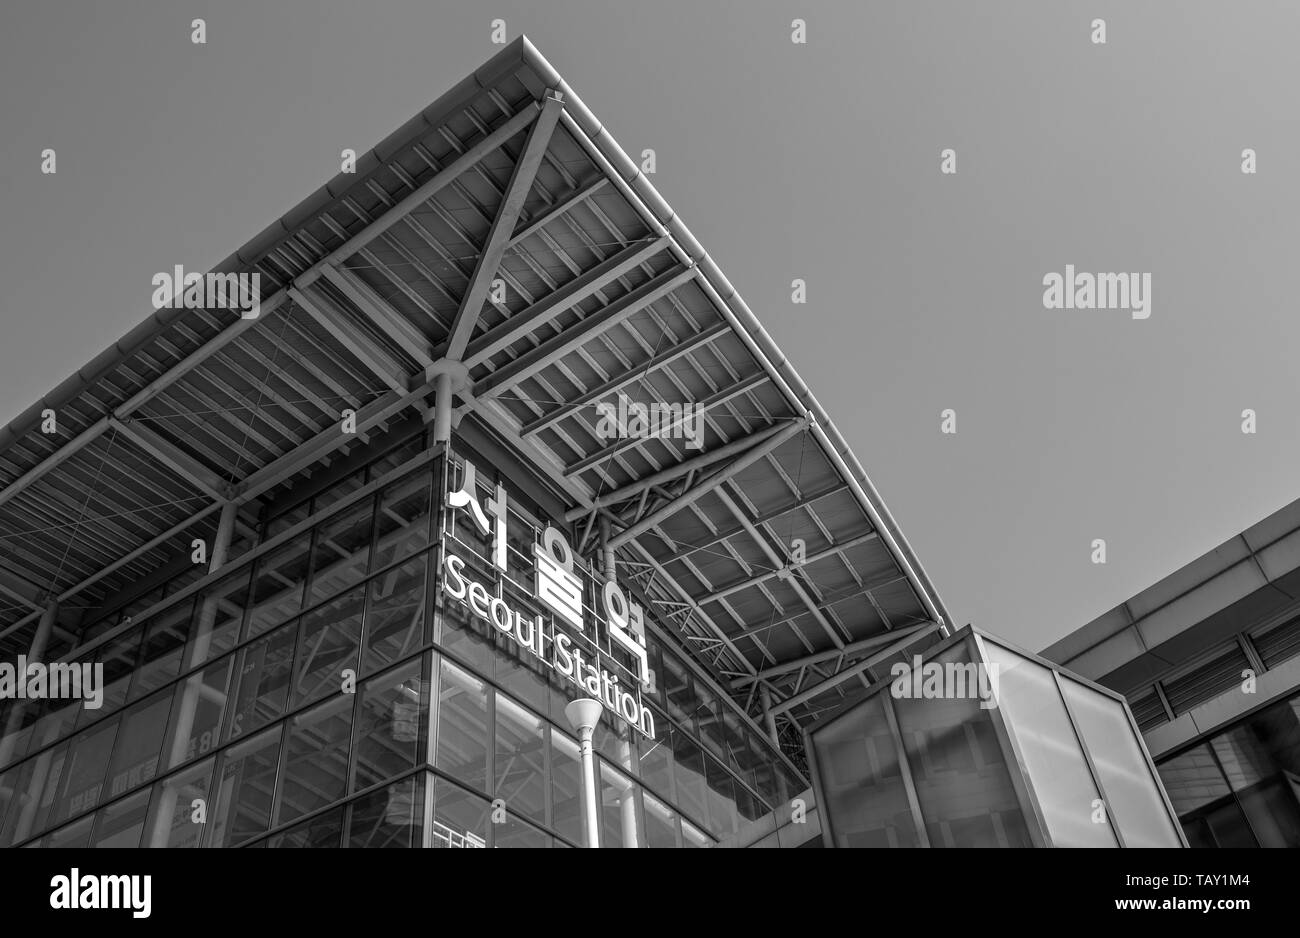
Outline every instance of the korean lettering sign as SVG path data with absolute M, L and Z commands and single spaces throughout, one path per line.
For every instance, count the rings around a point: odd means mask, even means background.
M 508 496 L 503 486 L 498 483 L 490 496 L 481 498 L 474 464 L 466 460 L 463 465 L 458 486 L 447 494 L 446 505 L 467 517 L 481 536 L 488 539 L 487 559 L 498 574 L 490 588 L 473 577 L 462 558 L 449 546 L 444 553 L 444 592 L 513 640 L 525 651 L 539 658 L 584 694 L 601 699 L 611 711 L 649 737 L 654 737 L 654 715 L 641 701 L 638 687 L 652 687 L 646 644 L 644 614 L 641 606 L 630 601 L 618 583 L 594 578 L 580 565 L 562 532 L 548 525 L 532 545 L 534 583 L 533 598 L 553 615 L 549 623 L 543 615 L 531 615 L 512 607 L 501 584 L 510 577 L 507 531 L 510 510 Z M 602 625 L 611 647 L 626 653 L 633 665 L 630 669 L 602 650 L 598 626 Z M 592 582 L 597 616 L 588 616 L 583 602 L 587 583 Z

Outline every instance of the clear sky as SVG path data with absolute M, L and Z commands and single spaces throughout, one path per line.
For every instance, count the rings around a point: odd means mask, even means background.
M 630 153 L 656 149 L 658 188 L 715 258 L 842 429 L 960 625 L 969 621 L 1035 650 L 1041 648 L 1300 495 L 1299 321 L 1294 288 L 1300 239 L 1300 3 L 943 2 L 482 0 L 30 2 L 7 4 L 0 30 L 0 421 L 10 419 L 146 317 L 155 271 L 214 265 L 335 174 L 342 148 L 368 149 L 495 53 L 489 21 L 504 18 L 510 38 L 526 32 Z M 1070 264 L 1080 271 L 1151 273 L 1151 318 L 1139 322 L 1120 310 L 1044 310 L 1042 278 Z M 790 304 L 790 280 L 807 280 L 808 304 Z M 190 43 L 190 20 L 207 19 L 207 45 Z M 40 152 L 55 148 L 58 174 L 41 175 Z M 957 174 L 940 174 L 942 149 L 957 151 Z M 807 44 L 789 41 L 793 18 L 807 20 Z M 1258 173 L 1241 173 L 1241 150 L 1257 150 Z M 940 411 L 956 410 L 957 434 L 940 433 Z M 1090 562 L 1093 539 L 1107 540 L 1107 564 Z M 1243 409 L 1258 412 L 1258 433 L 1240 432 Z M 1106 20 L 1106 44 L 1092 43 L 1094 18 Z

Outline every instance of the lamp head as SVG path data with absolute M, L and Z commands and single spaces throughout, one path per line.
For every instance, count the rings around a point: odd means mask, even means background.
M 603 712 L 603 705 L 599 700 L 588 698 L 582 698 L 572 701 L 566 705 L 565 710 L 566 717 L 574 729 L 580 732 L 584 730 L 593 730 Z

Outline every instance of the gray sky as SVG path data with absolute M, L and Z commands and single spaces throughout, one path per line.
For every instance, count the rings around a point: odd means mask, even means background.
M 53 3 L 11 3 L 0 29 L 0 420 L 11 418 L 146 317 L 155 271 L 214 265 L 336 173 L 341 148 L 365 151 L 495 53 L 488 23 L 505 18 L 510 38 L 526 32 L 628 151 L 657 150 L 657 187 L 706 246 L 839 424 L 955 616 L 1037 650 L 1300 495 L 1294 273 L 1300 237 L 1299 5 L 1293 3 L 935 2 L 691 2 L 440 0 Z M 1043 309 L 1042 277 L 1069 264 L 1082 271 L 1151 272 L 1152 317 L 1135 322 L 1124 311 Z M 808 280 L 808 305 L 790 305 L 791 278 Z M 190 44 L 190 19 L 207 18 L 208 45 Z M 939 152 L 957 149 L 958 175 L 940 175 Z M 808 45 L 788 41 L 793 17 L 808 20 Z M 40 174 L 40 151 L 57 149 L 58 175 Z M 1258 151 L 1258 175 L 1239 172 L 1244 147 Z M 957 435 L 939 433 L 942 409 L 957 410 Z M 1107 539 L 1108 564 L 1090 563 L 1092 539 Z M 1240 433 L 1242 409 L 1258 411 L 1259 433 Z M 1106 19 L 1107 44 L 1092 44 L 1090 23 Z

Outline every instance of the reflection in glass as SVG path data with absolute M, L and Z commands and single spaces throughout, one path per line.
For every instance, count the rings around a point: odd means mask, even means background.
M 434 814 L 432 830 L 432 846 L 436 848 L 481 848 L 486 847 L 490 809 L 488 800 L 473 795 L 443 779 L 434 777 Z
M 538 823 L 544 823 L 546 810 L 545 787 L 545 743 L 543 721 L 503 695 L 496 694 L 496 732 L 494 797 L 503 800 L 509 810 Z
M 876 694 L 813 733 L 812 742 L 826 800 L 827 822 L 837 847 L 916 847 L 919 842 L 901 772 L 896 743 L 888 722 L 883 694 Z
M 271 635 L 250 644 L 238 653 L 238 674 L 234 708 L 230 716 L 225 734 L 228 739 L 234 739 L 256 730 L 282 714 L 287 700 L 294 647 L 297 628 L 293 624 L 281 628 Z
M 206 807 L 211 804 L 210 789 L 214 760 L 208 759 L 168 777 L 155 786 L 143 844 L 152 847 L 197 847 L 208 824 Z
M 1014 735 L 1054 846 L 1118 847 L 1107 812 L 1099 811 L 1102 802 L 1050 670 L 992 642 L 985 642 L 989 664 L 998 667 L 997 700 L 1010 733 Z
M 373 500 L 367 497 L 357 506 L 319 524 L 316 529 L 315 548 L 311 563 L 311 577 L 307 606 L 356 584 L 367 571 L 373 522 Z
M 284 621 L 301 610 L 310 546 L 310 535 L 308 531 L 257 560 L 252 591 L 247 636 L 255 636 Z
M 956 679 L 945 697 L 896 697 L 892 700 L 921 812 L 931 847 L 1031 847 L 1028 831 L 998 743 L 989 710 L 981 706 L 979 672 L 972 660 L 969 643 L 963 642 L 933 656 L 926 664 L 942 665 Z
M 1123 704 L 1072 680 L 1062 678 L 1061 687 L 1105 792 L 1109 815 L 1120 831 L 1127 847 L 1180 847 L 1181 843 L 1135 732 L 1131 727 Z
M 140 844 L 151 792 L 146 788 L 99 811 L 92 844 L 96 848 L 106 847 L 137 848 Z
M 422 555 L 372 578 L 369 586 L 370 596 L 366 617 L 365 653 L 362 672 L 367 674 L 412 653 L 422 645 L 425 601 L 425 573 L 428 557 Z
M 293 827 L 270 837 L 264 843 L 267 848 L 339 848 L 342 836 L 344 808 L 341 807 L 316 816 Z
M 643 846 L 643 825 L 636 800 L 635 786 L 631 779 L 611 767 L 602 760 L 600 764 L 600 798 L 601 846 L 611 848 L 634 848 Z
M 428 692 L 421 679 L 421 660 L 417 658 L 367 683 L 361 691 L 354 774 L 351 790 L 362 790 L 414 768 L 425 751 L 425 734 L 427 730 Z
M 158 614 L 146 624 L 141 661 L 134 675 L 130 692 L 131 699 L 138 698 L 160 687 L 180 673 L 183 654 L 188 640 L 191 615 L 194 606 L 193 601 L 183 601 Z
M 328 602 L 307 614 L 300 620 L 298 642 L 295 660 L 291 708 L 320 698 L 342 689 L 345 669 L 356 673 L 361 633 L 361 625 L 365 591 L 363 587 Z
M 210 846 L 219 847 L 236 846 L 269 829 L 271 806 L 279 754 L 282 725 L 230 747 L 224 754 L 218 774 L 216 804 L 209 807 L 212 826 Z
M 351 804 L 348 846 L 354 848 L 409 848 L 421 846 L 422 839 L 425 783 L 423 776 L 412 776 L 358 799 Z
M 343 694 L 292 718 L 288 723 L 287 750 L 279 797 L 279 807 L 274 823 L 278 825 L 295 819 L 342 798 L 346 791 L 347 773 L 354 695 Z
M 443 657 L 441 662 L 435 766 L 477 790 L 486 791 L 487 755 L 489 732 L 487 709 L 487 684 Z

